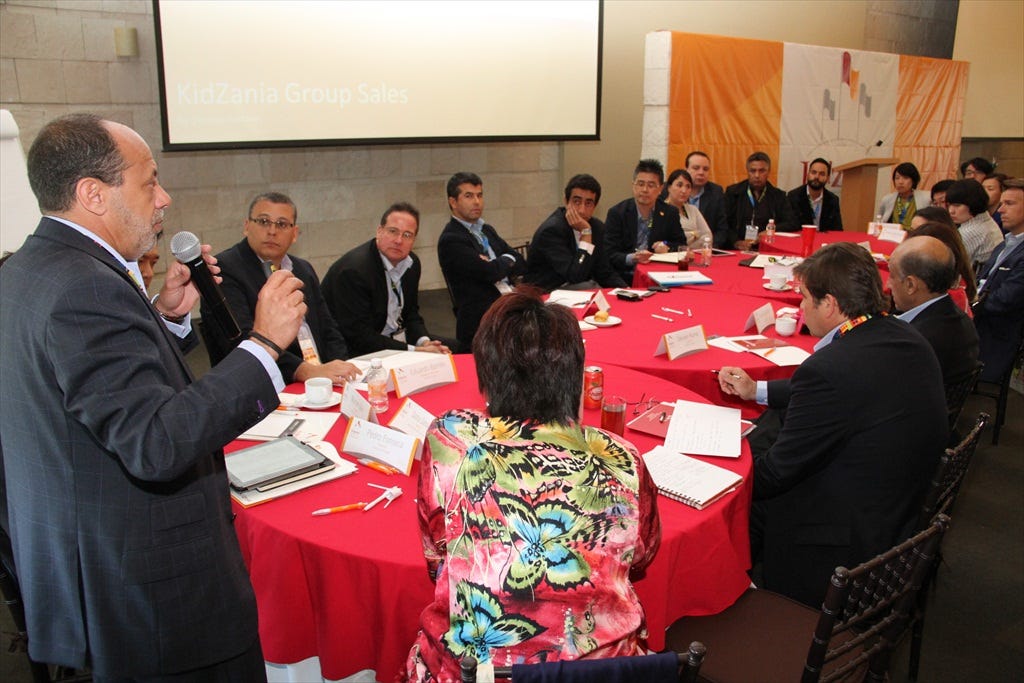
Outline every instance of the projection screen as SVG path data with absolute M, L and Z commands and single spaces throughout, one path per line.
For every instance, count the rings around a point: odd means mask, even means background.
M 599 138 L 602 5 L 598 0 L 479 1 L 320 1 L 154 0 L 164 148 L 170 150 L 408 142 L 595 139 Z

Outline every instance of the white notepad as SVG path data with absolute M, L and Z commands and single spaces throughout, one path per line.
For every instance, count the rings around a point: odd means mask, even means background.
M 658 446 L 643 455 L 646 466 L 655 484 L 663 495 L 700 510 L 737 488 L 744 479 L 741 475 L 726 469 L 668 449 L 662 446 Z

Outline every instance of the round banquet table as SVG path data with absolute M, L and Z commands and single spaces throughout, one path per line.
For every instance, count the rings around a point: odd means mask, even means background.
M 355 474 L 309 488 L 261 505 L 245 508 L 233 502 L 236 531 L 257 597 L 260 637 L 266 661 L 288 665 L 318 656 L 323 677 L 334 680 L 369 668 L 377 672 L 377 680 L 389 680 L 402 667 L 419 626 L 419 615 L 434 596 L 422 552 L 415 502 L 418 462 L 410 475 L 389 476 L 361 466 Z M 646 612 L 650 648 L 663 649 L 665 629 L 680 616 L 713 614 L 732 604 L 750 584 L 746 571 L 750 565 L 748 531 L 752 460 L 745 440 L 739 459 L 705 458 L 745 476 L 740 488 L 700 511 L 660 495 L 657 501 L 663 530 L 660 550 L 643 578 L 634 585 Z M 435 415 L 454 407 L 482 407 L 484 402 L 477 389 L 473 357 L 456 356 L 459 382 L 413 395 L 412 399 Z M 700 397 L 667 381 L 622 368 L 607 367 L 606 383 L 627 393 L 653 392 L 662 401 L 681 399 L 701 401 Z M 353 511 L 312 518 L 312 510 L 375 498 L 378 492 L 367 483 L 402 487 L 405 493 L 386 508 L 378 506 L 367 512 Z M 661 443 L 662 439 L 628 429 L 624 435 L 642 454 Z M 347 421 L 341 416 L 326 440 L 338 447 Z M 585 410 L 584 423 L 599 426 L 599 410 Z M 400 402 L 391 395 L 391 411 L 380 420 L 385 425 Z M 236 440 L 225 450 L 232 451 L 253 444 Z M 302 392 L 301 385 L 295 384 L 288 391 Z
M 587 364 L 601 366 L 607 371 L 610 365 L 626 367 L 669 380 L 699 394 L 714 403 L 740 408 L 747 417 L 756 416 L 762 409 L 754 404 L 723 394 L 713 371 L 727 365 L 743 368 L 755 381 L 790 378 L 797 366 L 779 366 L 753 352 L 737 353 L 713 347 L 670 361 L 666 354 L 654 355 L 663 334 L 702 324 L 705 335 L 734 336 L 756 334 L 756 330 L 743 330 L 751 312 L 768 301 L 777 312 L 786 303 L 742 294 L 707 290 L 706 284 L 673 288 L 668 292 L 660 292 L 636 302 L 622 301 L 605 292 L 611 306 L 610 315 L 621 318 L 623 324 L 584 331 Z M 763 334 L 811 352 L 818 339 L 809 335 L 779 336 L 770 325 Z M 622 395 L 629 401 L 638 401 L 643 391 L 649 399 L 656 390 L 640 387 L 640 391 L 622 391 L 612 383 L 606 385 L 606 392 Z M 663 308 L 692 313 L 692 317 L 668 311 Z M 670 322 L 652 316 L 671 318 Z

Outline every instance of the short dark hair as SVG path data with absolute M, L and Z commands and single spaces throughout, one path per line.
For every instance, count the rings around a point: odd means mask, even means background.
M 816 163 L 820 163 L 825 165 L 827 169 L 827 173 L 830 175 L 831 174 L 832 166 L 831 162 L 823 158 L 819 157 L 812 160 L 808 165 L 808 169 Z
M 946 258 L 940 261 L 934 259 L 930 254 L 919 251 L 910 251 L 900 256 L 899 267 L 904 277 L 912 275 L 922 281 L 930 293 L 943 293 L 955 286 L 959 276 L 956 265 L 956 259 L 951 249 L 943 243 Z M 925 235 L 918 235 L 912 232 L 907 240 L 913 237 L 928 237 Z
M 577 420 L 583 381 L 584 347 L 577 319 L 569 309 L 557 304 L 546 305 L 541 298 L 541 290 L 529 287 L 520 287 L 515 292 L 498 298 L 484 315 L 473 342 L 473 353 L 476 363 L 479 388 L 488 402 L 490 415 L 520 420 L 528 419 L 543 423 L 556 422 L 566 424 Z
M 952 219 L 947 215 L 948 224 L 944 222 L 930 221 L 923 224 L 913 231 L 909 236 L 931 236 L 941 241 L 950 249 L 954 256 L 956 269 L 963 281 L 968 300 L 972 301 L 978 293 L 971 259 L 965 247 L 958 231 L 952 224 Z M 922 211 L 918 211 L 916 215 L 920 215 Z
M 937 193 L 943 193 L 947 192 L 949 187 L 956 181 L 953 179 L 943 179 L 935 183 L 930 190 L 931 196 L 933 199 Z
M 251 217 L 256 204 L 262 201 L 267 201 L 274 204 L 284 204 L 290 206 L 293 210 L 293 222 L 298 223 L 298 212 L 296 204 L 290 197 L 283 193 L 274 191 L 259 194 L 252 199 L 249 205 L 247 217 Z
M 688 167 L 690 159 L 694 156 L 702 156 L 706 158 L 710 161 L 710 157 L 705 152 L 697 150 L 698 151 L 693 151 L 687 154 L 684 161 L 684 167 Z
M 386 223 L 388 218 L 392 213 L 399 212 L 408 213 L 414 217 L 418 229 L 420 218 L 420 213 L 410 202 L 396 202 L 389 206 L 382 215 L 379 226 L 384 226 Z
M 1005 190 L 1005 184 L 1009 176 L 1003 173 L 993 173 L 986 176 L 985 180 L 994 179 L 999 183 L 1000 187 L 1000 191 Z
M 599 182 L 591 174 L 578 174 L 570 178 L 564 190 L 565 201 L 568 202 L 570 198 L 572 189 L 579 189 L 595 193 L 595 203 L 600 202 L 601 192 L 601 187 Z
M 123 173 L 126 168 L 126 163 L 113 136 L 101 117 L 94 114 L 78 113 L 57 118 L 47 123 L 31 145 L 27 158 L 27 168 L 30 185 L 42 212 L 65 212 L 73 206 L 78 181 L 84 178 L 94 178 L 109 186 L 120 186 L 124 181 Z
M 912 183 L 912 188 L 916 189 L 921 179 L 920 172 L 914 164 L 909 162 L 903 162 L 896 166 L 893 171 L 892 178 L 894 181 L 897 174 L 911 179 Z
M 664 168 L 660 161 L 653 159 L 641 159 L 636 166 L 633 173 L 633 177 L 635 180 L 639 173 L 649 173 L 656 174 L 659 178 L 659 183 L 664 183 Z
M 463 184 L 469 184 L 475 186 L 482 186 L 482 180 L 477 174 L 470 172 L 455 172 L 448 181 L 446 187 L 447 198 L 457 198 L 459 193 L 459 187 Z
M 839 242 L 824 246 L 794 268 L 794 274 L 800 279 L 801 285 L 817 303 L 823 300 L 828 293 L 836 299 L 840 312 L 851 318 L 867 315 L 875 315 L 887 310 L 878 268 L 869 252 L 859 245 L 848 242 Z
M 986 212 L 988 208 L 989 198 L 981 183 L 972 178 L 955 181 L 946 192 L 946 204 L 961 204 L 967 207 L 972 216 Z
M 768 154 L 762 151 L 757 151 L 748 156 L 746 161 L 745 166 L 749 166 L 752 162 L 759 161 L 766 163 L 770 168 L 772 164 L 771 159 Z
M 941 207 L 932 205 L 918 209 L 915 213 L 914 218 L 920 217 L 929 222 L 939 223 L 947 225 L 951 228 L 956 228 L 950 215 L 947 210 Z
M 682 177 L 693 186 L 693 180 L 691 175 L 686 169 L 674 169 L 669 175 L 665 184 L 670 186 L 680 177 Z
M 975 157 L 961 163 L 960 168 L 961 175 L 965 176 L 968 166 L 973 166 L 975 170 L 983 174 L 987 177 L 993 173 L 996 166 L 989 161 L 981 157 Z

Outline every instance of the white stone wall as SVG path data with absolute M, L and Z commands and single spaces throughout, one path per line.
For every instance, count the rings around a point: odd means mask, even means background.
M 173 199 L 166 222 L 170 233 L 187 228 L 220 251 L 239 240 L 249 200 L 260 191 L 275 190 L 287 193 L 298 203 L 301 235 L 292 252 L 310 260 L 321 275 L 342 253 L 371 237 L 384 209 L 394 201 L 410 201 L 421 210 L 420 234 L 415 248 L 423 263 L 422 289 L 444 288 L 435 250 L 437 237 L 449 217 L 444 186 L 452 172 L 472 171 L 483 177 L 486 207 L 484 217 L 512 244 L 527 241 L 541 221 L 561 202 L 561 145 L 557 143 L 522 143 L 352 146 L 206 152 L 162 153 L 156 57 L 152 5 L 148 0 L 0 0 L 0 106 L 10 110 L 20 126 L 22 143 L 26 150 L 45 121 L 73 111 L 91 111 L 134 127 L 151 144 L 159 165 L 161 180 Z M 138 30 L 140 56 L 120 59 L 114 52 L 114 28 L 125 26 Z M 169 253 L 164 239 L 161 271 Z

